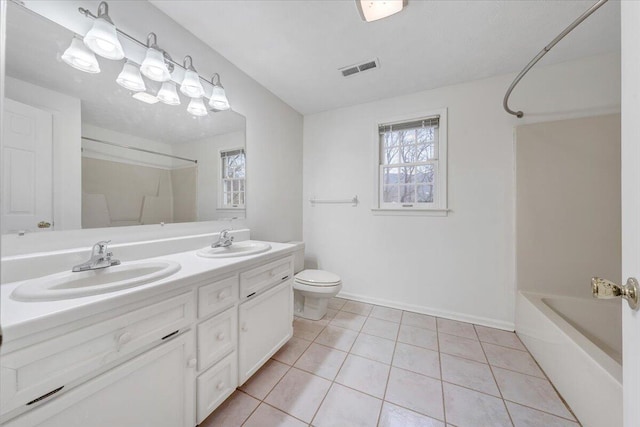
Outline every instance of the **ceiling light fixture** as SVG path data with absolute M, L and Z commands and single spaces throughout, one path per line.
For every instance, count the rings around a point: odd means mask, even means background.
M 192 98 L 188 106 L 187 111 L 191 114 L 198 117 L 207 116 L 208 112 L 202 98 Z
M 65 51 L 61 57 L 64 62 L 76 69 L 89 73 L 100 73 L 100 68 L 97 59 L 92 51 L 85 46 L 82 40 L 78 36 L 74 36 L 69 47 Z
M 99 4 L 98 11 L 98 15 L 94 22 L 92 27 L 83 39 L 85 45 L 98 55 L 111 60 L 119 60 L 124 58 L 124 52 L 121 44 L 118 39 L 116 28 L 108 13 L 108 4 L 104 1 Z
M 146 87 L 137 64 L 136 64 L 129 60 L 128 59 L 125 63 L 121 72 L 118 76 L 116 80 L 118 84 L 126 89 L 137 92 L 146 90 Z
M 221 84 L 219 74 L 215 73 L 212 77 L 211 82 L 213 86 L 212 95 L 209 102 L 210 107 L 217 111 L 221 111 L 228 110 L 230 107 L 224 88 Z
M 364 21 L 370 22 L 385 18 L 401 11 L 407 3 L 407 0 L 355 0 L 359 12 L 361 17 Z
M 161 88 L 157 96 L 158 99 L 165 104 L 174 106 L 176 105 L 180 105 L 180 99 L 176 89 L 176 83 L 172 81 L 168 81 L 163 83 Z
M 193 65 L 191 56 L 187 55 L 183 61 L 183 67 L 186 70 L 184 76 L 180 89 L 183 94 L 192 98 L 201 98 L 204 94 L 204 88 L 200 82 L 200 78 Z M 189 65 L 187 67 L 187 61 Z
M 154 81 L 163 82 L 170 80 L 171 77 L 170 72 L 165 62 L 164 52 L 157 46 L 157 37 L 155 33 L 152 32 L 147 35 L 147 52 L 144 60 L 140 68 L 143 75 Z M 153 38 L 153 43 L 150 42 Z
M 148 104 L 154 104 L 158 102 L 160 102 L 159 101 L 158 97 L 146 91 L 142 91 L 144 92 L 136 92 L 131 96 L 137 100 L 144 102 Z

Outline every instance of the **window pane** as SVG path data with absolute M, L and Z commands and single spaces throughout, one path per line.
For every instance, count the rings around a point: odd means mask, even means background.
M 386 203 L 395 203 L 399 202 L 398 191 L 398 186 L 385 185 L 383 188 L 383 202 Z
M 416 177 L 416 167 L 414 166 L 407 166 L 399 168 L 400 174 L 399 179 L 400 177 L 400 183 L 404 183 L 406 184 L 411 183 L 415 183 Z
M 400 162 L 399 157 L 399 147 L 397 146 L 389 146 L 383 148 L 382 158 L 383 164 L 396 164 Z
M 434 169 L 433 165 L 425 165 L 421 166 L 417 166 L 416 178 L 416 182 L 421 183 L 433 183 L 435 177 L 434 173 Z
M 417 196 L 418 202 L 427 203 L 433 203 L 433 185 L 418 185 L 417 188 Z
M 397 184 L 399 181 L 399 169 L 397 168 L 384 168 L 383 171 L 384 184 Z
M 414 145 L 408 145 L 406 146 L 404 145 L 400 147 L 401 152 L 400 159 L 402 163 L 413 163 L 417 161 L 417 147 Z
M 403 203 L 411 203 L 415 201 L 415 186 L 413 185 L 400 185 L 399 193 L 400 197 L 400 202 Z

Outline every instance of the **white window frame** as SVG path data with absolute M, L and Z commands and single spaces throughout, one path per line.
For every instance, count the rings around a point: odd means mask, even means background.
M 372 212 L 377 215 L 411 215 L 446 216 L 448 212 L 447 197 L 448 163 L 447 159 L 448 131 L 447 108 L 408 114 L 396 117 L 377 120 L 374 126 L 375 153 L 374 158 L 375 175 L 374 192 Z M 435 116 L 439 116 L 438 141 L 437 148 L 438 154 L 435 162 L 436 178 L 435 195 L 433 203 L 416 203 L 403 205 L 399 204 L 382 203 L 383 175 L 383 166 L 381 162 L 381 139 L 378 130 L 379 126 L 418 120 Z
M 218 206 L 217 210 L 228 211 L 243 211 L 246 207 L 247 185 L 246 168 L 247 164 L 246 151 L 245 147 L 239 147 L 235 148 L 226 148 L 218 150 L 218 165 L 219 169 L 218 176 L 220 180 L 218 191 Z M 244 204 L 235 206 L 225 206 L 224 201 L 224 181 L 223 173 L 224 167 L 222 159 L 222 154 L 229 152 L 237 151 L 242 150 L 245 157 L 244 162 L 245 166 L 244 189 Z

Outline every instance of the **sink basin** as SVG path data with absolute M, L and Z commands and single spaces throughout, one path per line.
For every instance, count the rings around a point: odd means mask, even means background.
M 197 251 L 197 256 L 208 258 L 222 258 L 252 255 L 265 252 L 271 249 L 271 245 L 267 243 L 252 241 L 241 241 L 243 242 L 233 243 L 231 246 L 214 248 L 209 247 L 203 248 Z
M 148 262 L 131 262 L 96 270 L 89 270 L 81 272 L 63 272 L 40 278 L 28 280 L 19 285 L 11 294 L 12 299 L 20 301 L 47 301 L 69 299 L 101 294 L 129 288 L 146 284 L 163 279 L 179 271 L 181 267 L 177 262 L 161 260 Z

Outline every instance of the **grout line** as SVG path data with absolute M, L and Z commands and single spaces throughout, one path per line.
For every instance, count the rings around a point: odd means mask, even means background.
M 379 425 L 381 419 L 383 407 L 385 402 L 386 402 L 387 392 L 389 385 L 391 375 L 391 371 L 393 367 L 393 362 L 395 358 L 395 355 L 397 347 L 400 332 L 401 324 L 402 323 L 398 324 L 398 329 L 396 333 L 396 339 L 395 337 L 394 347 L 390 364 L 383 394 L 382 402 L 378 416 L 377 425 Z M 404 311 L 401 314 L 401 321 L 403 316 Z
M 447 414 L 445 397 L 444 386 L 444 379 L 442 371 L 442 356 L 440 344 L 439 339 L 439 334 L 437 330 L 438 327 L 436 318 L 436 340 L 438 348 L 438 359 L 440 371 L 441 387 L 442 405 L 443 411 L 443 415 L 445 426 L 447 425 Z

